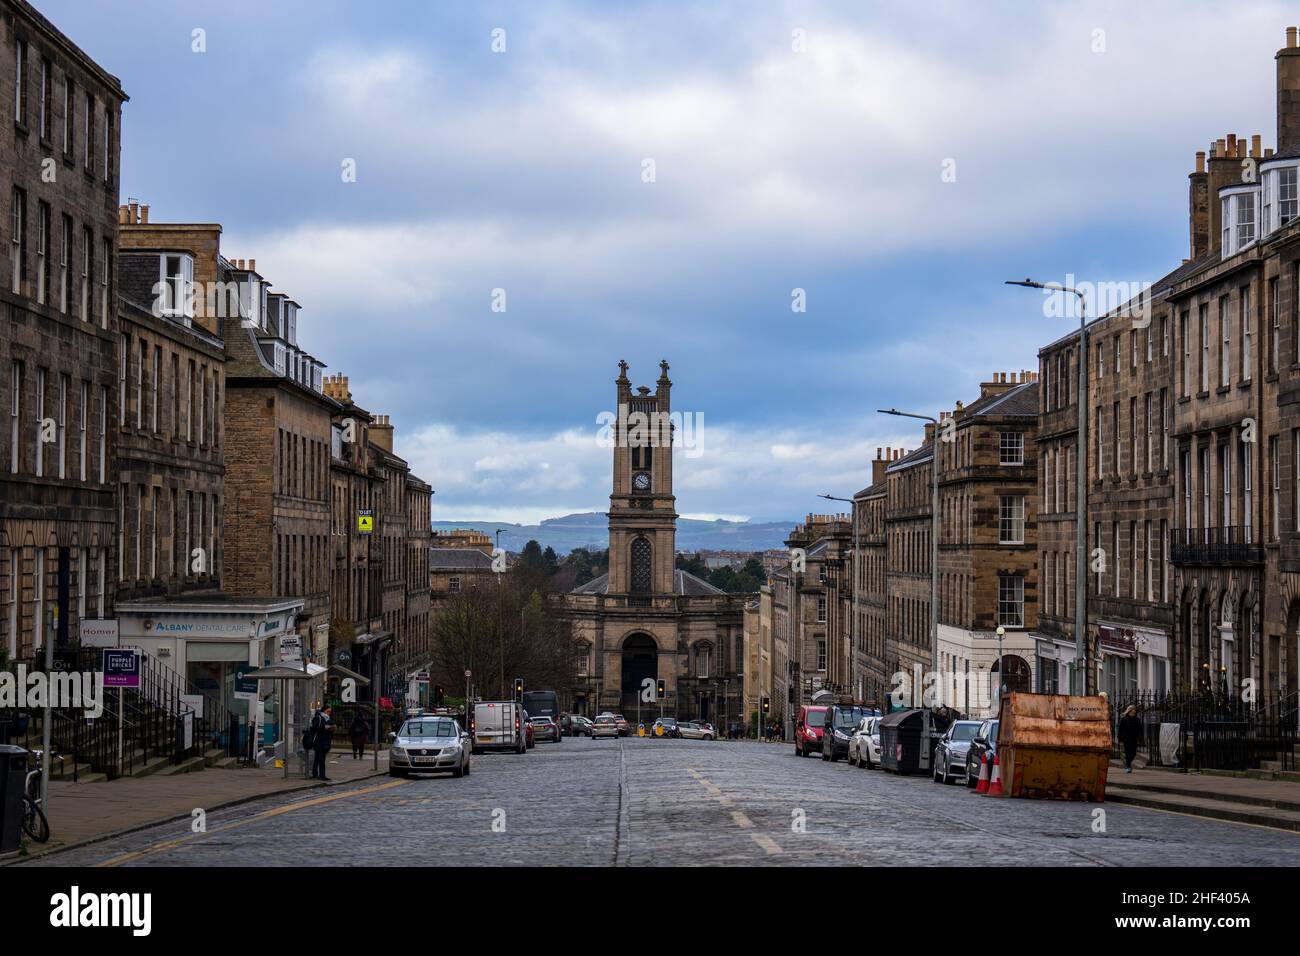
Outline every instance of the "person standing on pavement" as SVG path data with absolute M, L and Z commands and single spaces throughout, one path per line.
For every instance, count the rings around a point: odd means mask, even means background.
M 1135 705 L 1129 705 L 1119 723 L 1117 736 L 1124 749 L 1125 774 L 1131 772 L 1142 730 L 1141 720 L 1137 717 L 1137 709 Z
M 313 748 L 314 758 L 311 775 L 313 779 L 328 781 L 326 774 L 326 757 L 332 746 L 332 737 L 335 726 L 332 716 L 332 705 L 325 703 L 313 716 L 311 724 L 313 735 Z
M 364 755 L 365 744 L 370 734 L 369 724 L 362 712 L 357 709 L 349 727 L 350 740 L 354 759 L 361 759 Z

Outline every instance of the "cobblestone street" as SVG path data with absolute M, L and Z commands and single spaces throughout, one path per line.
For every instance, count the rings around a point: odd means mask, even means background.
M 24 865 L 214 866 L 227 865 L 531 865 L 836 864 L 1263 866 L 1300 865 L 1300 834 L 1201 819 L 1137 807 L 982 798 L 961 787 L 795 757 L 789 745 L 671 740 L 566 738 L 560 745 L 542 743 L 526 755 L 479 755 L 466 778 L 371 779 L 325 791 L 273 797 L 208 815 L 206 833 L 194 834 L 187 822 L 167 824 L 30 862 Z M 1098 809 L 1104 810 L 1104 832 L 1093 831 Z

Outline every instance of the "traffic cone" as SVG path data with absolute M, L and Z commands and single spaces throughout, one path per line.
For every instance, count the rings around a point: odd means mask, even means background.
M 986 795 L 991 796 L 1000 797 L 1004 796 L 1000 770 L 1000 763 L 997 753 L 994 754 L 990 783 Z
M 977 786 L 974 792 L 980 795 L 986 794 L 989 786 L 989 773 L 987 751 L 981 754 L 981 763 Z

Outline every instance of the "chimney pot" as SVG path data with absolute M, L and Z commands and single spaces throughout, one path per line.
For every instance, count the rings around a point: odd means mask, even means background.
M 1291 26 L 1286 29 L 1286 48 L 1295 48 L 1297 45 L 1297 27 Z
M 1253 134 L 1251 138 L 1250 153 L 1251 156 L 1258 159 L 1261 155 L 1262 143 L 1262 138 L 1261 134 Z
M 248 269 L 251 271 L 256 271 L 256 260 L 250 258 L 248 261 Z
M 1205 173 L 1205 163 L 1206 155 L 1204 151 L 1197 151 L 1196 156 L 1196 162 L 1195 173 Z
M 149 205 L 142 205 L 139 207 L 140 215 L 140 223 L 145 224 L 149 224 L 149 212 L 150 208 Z

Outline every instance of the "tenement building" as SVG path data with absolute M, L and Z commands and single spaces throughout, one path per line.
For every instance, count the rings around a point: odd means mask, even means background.
M 854 554 L 854 572 L 857 577 L 857 627 L 858 645 L 855 649 L 856 669 L 862 684 L 861 699 L 870 702 L 883 702 L 893 686 L 892 673 L 887 670 L 885 650 L 887 613 L 886 569 L 888 557 L 886 527 L 887 492 L 886 467 L 897 450 L 878 448 L 872 464 L 872 484 L 853 496 L 853 520 L 856 527 L 857 548 Z
M 1034 372 L 1001 373 L 981 384 L 979 399 L 942 417 L 938 454 L 940 511 L 938 660 L 943 702 L 971 716 L 993 716 L 999 686 L 1012 691 L 1033 689 L 1034 641 L 1032 637 L 1041 588 L 1036 548 L 1037 491 L 1035 438 L 1039 406 L 1039 389 Z
M 32 657 L 55 627 L 60 647 L 77 636 L 81 619 L 103 618 L 111 608 L 116 484 L 112 425 L 118 419 L 118 328 L 113 304 L 117 230 L 120 112 L 126 97 L 120 83 L 23 0 L 0 0 L 0 100 L 8 114 L 0 125 L 0 176 L 6 208 L 4 242 L 0 244 L 0 419 L 6 422 L 0 459 L 0 651 L 12 657 Z
M 792 555 L 789 616 L 791 664 L 796 705 L 809 704 L 813 696 L 823 691 L 839 694 L 854 694 L 857 689 L 850 681 L 849 672 L 851 663 L 849 599 L 852 578 L 846 565 L 851 553 L 851 528 L 849 515 L 808 514 L 804 523 L 794 528 L 785 543 Z
M 924 688 L 918 685 L 917 676 L 930 672 L 932 663 L 931 611 L 931 546 L 933 523 L 932 490 L 934 425 L 926 424 L 924 443 L 918 448 L 899 457 L 887 466 L 885 527 L 887 555 L 885 590 L 887 607 L 885 653 L 886 667 L 891 675 L 904 674 L 908 679 L 893 689 L 896 701 L 920 706 Z
M 615 383 L 617 416 L 612 424 L 613 470 L 609 522 L 609 572 L 567 594 L 560 605 L 571 626 L 579 660 L 578 673 L 587 675 L 575 691 L 572 709 L 579 714 L 616 709 L 633 721 L 640 706 L 645 714 L 658 712 L 658 703 L 642 699 L 642 688 L 662 678 L 666 684 L 664 713 L 713 721 L 741 720 L 743 659 L 743 606 L 752 596 L 725 593 L 675 566 L 676 500 L 673 491 L 671 388 L 666 360 L 653 392 L 644 385 L 634 391 L 623 361 Z

